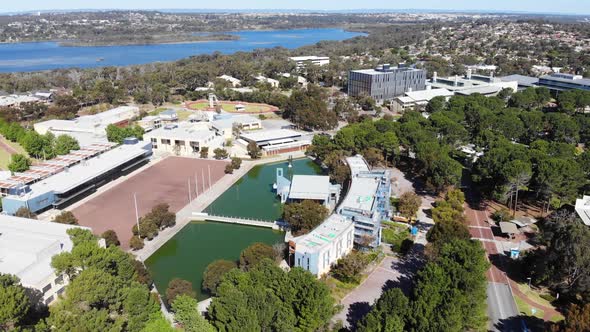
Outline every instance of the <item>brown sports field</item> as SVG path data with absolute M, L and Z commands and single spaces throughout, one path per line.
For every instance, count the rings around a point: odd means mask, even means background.
M 211 176 L 211 186 L 224 175 L 224 169 L 227 162 L 221 161 L 174 157 L 168 157 L 124 181 L 94 197 L 72 210 L 81 225 L 91 227 L 95 234 L 99 235 L 110 229 L 114 230 L 117 234 L 123 249 L 129 249 L 129 240 L 132 235 L 132 228 L 136 221 L 134 202 L 134 193 L 136 193 L 139 213 L 140 217 L 149 212 L 152 207 L 160 203 L 168 203 L 172 212 L 177 212 L 188 204 L 188 184 L 189 178 L 193 200 L 195 192 L 194 184 L 196 175 L 200 195 L 204 176 L 206 187 L 209 181 L 209 167 Z

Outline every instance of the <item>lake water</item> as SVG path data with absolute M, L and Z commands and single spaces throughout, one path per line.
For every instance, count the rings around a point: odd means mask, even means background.
M 321 173 L 321 168 L 308 158 L 294 160 L 290 170 L 288 166 L 288 162 L 282 162 L 264 165 L 256 166 L 232 186 L 224 192 L 221 196 L 204 210 L 212 215 L 216 215 L 247 218 L 272 221 L 276 220 L 282 216 L 281 202 L 272 188 L 276 178 L 276 168 L 283 168 L 285 176 L 289 175 L 289 170 L 294 174 L 305 175 L 316 175 Z
M 255 31 L 242 31 L 229 33 L 240 37 L 240 40 L 224 41 L 215 41 L 175 44 L 132 45 L 120 46 L 70 47 L 63 47 L 55 42 L 41 42 L 6 44 L 0 44 L 0 72 L 34 71 L 73 67 L 84 68 L 106 66 L 120 66 L 158 62 L 172 61 L 191 56 L 218 52 L 229 54 L 241 51 L 251 51 L 258 48 L 273 48 L 279 46 L 292 49 L 326 40 L 344 40 L 365 34 L 345 31 L 341 29 L 296 29 L 294 30 Z

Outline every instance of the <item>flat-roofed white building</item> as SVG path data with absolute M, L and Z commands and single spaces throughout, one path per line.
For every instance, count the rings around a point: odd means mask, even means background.
M 45 304 L 49 304 L 55 301 L 64 291 L 69 281 L 67 275 L 56 275 L 54 270 L 51 266 L 51 260 L 54 255 L 71 251 L 73 245 L 66 231 L 73 228 L 87 228 L 83 227 L 29 219 L 4 215 L 0 215 L 0 273 L 17 275 L 23 286 L 38 290 L 43 294 L 42 299 Z
M 302 133 L 289 129 L 272 129 L 268 130 L 260 130 L 242 133 L 239 137 L 249 143 L 254 142 L 262 149 L 264 155 L 274 155 L 284 153 L 306 150 L 311 144 L 311 138 L 305 137 Z
M 586 225 L 590 226 L 590 196 L 589 196 L 584 195 L 582 199 L 578 199 L 576 200 L 575 209 L 577 213 L 582 220 Z
M 429 89 L 425 90 L 417 91 L 406 92 L 404 96 L 396 97 L 392 103 L 392 110 L 399 113 L 416 108 L 420 109 L 425 107 L 433 98 L 438 97 L 444 97 L 447 99 L 454 95 L 454 93 L 446 89 L 443 88 L 439 89 Z
M 105 147 L 95 146 L 87 147 L 64 156 L 59 156 L 42 164 L 42 167 L 36 167 L 24 173 L 19 173 L 7 180 L 0 181 L 0 188 L 6 195 L 1 202 L 5 213 L 13 215 L 20 207 L 25 207 L 35 213 L 52 208 L 61 208 L 93 192 L 102 185 L 148 162 L 152 154 L 151 143 L 143 141 L 139 141 L 112 148 L 112 144 Z M 102 149 L 99 153 L 97 149 Z
M 249 115 L 230 115 L 228 116 L 225 115 L 221 116 L 217 116 L 211 123 L 212 129 L 216 131 L 218 135 L 224 137 L 224 139 L 231 139 L 233 136 L 233 130 L 234 126 L 239 126 L 241 129 L 241 131 L 248 131 L 262 129 L 262 123 L 260 119 Z
M 296 63 L 296 67 L 298 70 L 303 69 L 308 65 L 312 65 L 321 66 L 329 65 L 330 61 L 330 58 L 326 56 L 298 56 L 294 57 L 290 57 L 290 59 Z
M 176 124 L 171 124 L 163 126 L 148 133 L 144 134 L 144 140 L 151 142 L 154 153 L 169 153 L 180 156 L 198 156 L 203 147 L 211 147 L 221 145 L 222 142 L 216 141 L 216 136 L 215 131 L 211 130 L 208 123 L 198 122 L 183 122 Z
M 389 171 L 387 169 L 381 170 L 370 170 L 367 163 L 361 155 L 345 158 L 351 172 L 351 183 L 346 196 L 337 208 L 337 213 L 353 221 L 355 226 L 355 242 L 365 246 L 377 247 L 381 242 L 381 221 L 388 219 L 390 214 L 391 178 Z
M 494 77 L 491 75 L 488 76 L 472 74 L 471 70 L 468 70 L 466 75 L 441 78 L 437 76 L 436 71 L 427 86 L 430 86 L 433 90 L 438 89 L 446 89 L 457 95 L 462 95 L 481 94 L 485 96 L 495 96 L 502 90 L 507 88 L 511 89 L 515 92 L 518 91 L 518 81 L 509 81 Z
M 106 127 L 111 124 L 119 126 L 123 126 L 129 124 L 131 120 L 139 115 L 139 108 L 131 106 L 122 106 L 110 110 L 92 115 L 86 115 L 70 120 L 63 120 L 55 119 L 41 122 L 34 124 L 34 130 L 38 133 L 43 135 L 50 132 L 57 136 L 64 134 L 72 136 L 78 140 L 81 145 L 84 145 L 96 142 L 106 142 Z
M 310 272 L 319 278 L 328 272 L 333 264 L 352 251 L 354 243 L 354 226 L 352 221 L 344 217 L 337 214 L 332 214 L 321 224 L 308 234 L 294 238 L 289 243 L 289 247 L 290 253 L 294 255 L 294 266 L 303 268 Z
M 276 181 L 275 183 L 277 195 L 280 196 L 282 203 L 291 202 L 299 202 L 305 200 L 312 200 L 324 205 L 327 209 L 332 210 L 339 201 L 341 186 L 338 184 L 331 184 L 329 176 L 315 175 L 293 175 L 291 180 L 284 177 L 283 168 L 277 168 Z

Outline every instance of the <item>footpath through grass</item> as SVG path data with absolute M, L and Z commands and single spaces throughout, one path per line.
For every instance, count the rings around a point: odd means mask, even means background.
M 534 288 L 530 288 L 527 284 L 522 283 L 518 283 L 518 289 L 526 296 L 528 300 L 538 304 L 538 306 L 530 305 L 522 298 L 515 294 L 515 299 L 519 312 L 524 315 L 537 317 L 538 318 L 543 319 L 545 312 L 539 307 L 543 307 L 555 309 L 555 308 L 550 301 L 542 297 L 542 293 Z M 550 318 L 551 321 L 556 322 L 564 319 L 564 316 L 558 313 L 554 315 Z M 533 315 L 533 308 L 535 312 Z
M 407 241 L 411 241 L 410 230 L 407 225 L 388 221 L 383 221 L 382 224 L 383 227 L 382 232 L 382 242 L 392 245 L 391 246 L 392 251 L 399 253 L 403 253 L 405 247 L 409 244 Z M 407 244 L 403 244 L 405 240 Z

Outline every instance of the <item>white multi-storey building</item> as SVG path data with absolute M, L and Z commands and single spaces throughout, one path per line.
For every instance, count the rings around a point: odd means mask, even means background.
M 4 215 L 0 215 L 0 273 L 16 275 L 24 287 L 36 289 L 42 293 L 42 299 L 45 304 L 51 304 L 63 293 L 69 280 L 66 274 L 56 275 L 54 270 L 51 266 L 51 260 L 54 255 L 71 251 L 73 245 L 66 231 L 72 228 L 85 228 L 82 227 L 16 217 Z

